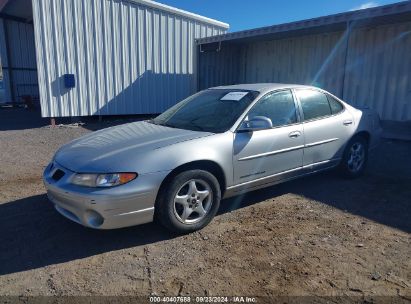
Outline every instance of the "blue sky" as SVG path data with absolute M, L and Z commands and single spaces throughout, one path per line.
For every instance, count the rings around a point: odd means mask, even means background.
M 276 24 L 284 23 L 344 12 L 355 9 L 390 4 L 400 1 L 378 0 L 374 1 L 362 0 L 288 0 L 284 1 L 274 0 L 157 0 L 155 1 L 225 22 L 230 24 L 230 31 L 236 31 Z

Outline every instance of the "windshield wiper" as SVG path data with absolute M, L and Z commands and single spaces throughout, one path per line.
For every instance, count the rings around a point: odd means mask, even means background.
M 161 124 L 160 125 L 171 128 L 182 129 L 180 127 L 173 125 L 165 123 Z
M 203 127 L 193 122 L 195 121 L 201 118 L 202 117 L 197 117 L 199 118 L 195 118 L 189 121 L 190 125 L 193 126 L 193 127 L 198 129 L 198 131 L 202 131 L 205 132 L 207 131 L 203 128 L 205 127 Z
M 155 125 L 158 125 L 172 128 L 176 128 L 178 127 L 165 123 L 156 122 L 154 119 L 151 119 L 146 121 Z
M 194 124 L 191 124 L 191 127 L 193 127 L 197 129 L 199 131 L 207 132 L 206 131 L 203 127 L 202 127 L 198 125 Z
M 146 122 L 157 125 L 158 125 L 160 124 L 154 121 L 156 120 L 152 119 L 148 119 L 147 121 L 146 119 Z
M 206 130 L 201 126 L 196 124 L 191 121 L 190 120 L 189 125 L 182 126 L 178 126 L 164 122 L 162 123 L 154 121 L 154 119 L 149 119 L 151 120 L 147 120 L 147 122 L 157 125 L 163 126 L 171 128 L 182 129 L 189 129 L 193 128 L 197 130 L 197 131 L 201 131 L 206 132 Z

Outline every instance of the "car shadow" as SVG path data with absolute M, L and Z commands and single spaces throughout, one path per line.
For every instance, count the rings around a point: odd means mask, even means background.
M 28 197 L 0 205 L 0 275 L 23 271 L 83 258 L 106 252 L 154 243 L 175 237 L 159 225 L 149 224 L 133 227 L 114 230 L 96 230 L 84 227 L 66 219 L 56 212 L 45 194 Z
M 363 179 L 349 180 L 339 177 L 336 172 L 329 171 L 291 181 L 271 187 L 251 192 L 244 195 L 231 198 L 224 201 L 220 209 L 219 214 L 230 212 L 237 209 L 242 208 L 270 199 L 274 199 L 273 204 L 273 208 L 275 208 L 275 198 L 289 193 L 298 195 L 321 204 L 324 204 L 384 225 L 401 230 L 411 234 L 411 199 L 411 191 L 404 188 L 410 182 L 403 181 L 385 180 L 381 181 L 371 180 L 366 177 Z
M 220 213 L 224 213 L 289 193 L 295 194 L 316 202 L 327 205 L 390 227 L 411 233 L 411 186 L 411 163 L 408 158 L 411 153 L 411 141 L 403 141 L 383 140 L 379 147 L 370 154 L 368 165 L 364 175 L 356 179 L 347 179 L 340 176 L 337 170 L 328 171 L 298 179 L 228 199 L 222 205 Z M 275 199 L 272 205 L 275 209 Z
M 179 236 L 167 230 L 157 223 L 151 223 L 133 227 L 111 230 L 97 230 L 84 227 L 65 218 L 56 212 L 45 193 L 5 203 L 0 205 L 0 275 L 9 274 L 43 267 L 88 257 L 112 251 L 150 244 L 174 238 Z M 270 195 L 280 195 L 282 192 L 276 188 L 270 188 L 270 191 L 258 191 L 244 197 L 236 197 L 242 201 L 235 209 L 243 208 L 266 198 Z M 233 210 L 235 199 L 223 200 L 219 214 L 223 214 Z
M 41 194 L 0 204 L 0 275 L 24 271 L 92 256 L 106 252 L 151 244 L 177 237 L 156 223 L 115 230 L 95 230 L 83 227 L 64 218 L 55 211 L 45 194 Z M 324 204 L 390 227 L 411 233 L 411 187 L 411 162 L 407 161 L 411 151 L 411 142 L 401 142 L 394 145 L 386 142 L 377 154 L 370 159 L 370 165 L 363 177 L 353 180 L 341 178 L 335 171 L 321 173 L 245 194 L 222 201 L 219 215 L 249 206 L 273 198 L 273 209 L 277 197 L 290 193 L 304 197 L 319 204 Z M 387 162 L 386 157 L 390 152 L 396 155 L 395 161 Z
M 46 126 L 50 124 L 50 119 L 42 118 L 41 113 L 39 108 L 30 111 L 24 108 L 19 107 L 15 107 L 5 108 L 0 107 L 0 131 L 21 130 L 35 128 L 40 128 Z

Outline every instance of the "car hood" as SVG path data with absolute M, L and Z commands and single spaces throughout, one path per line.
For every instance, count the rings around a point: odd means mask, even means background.
M 105 129 L 88 134 L 65 145 L 56 153 L 55 160 L 61 165 L 75 172 L 101 172 L 109 170 L 120 170 L 124 163 L 124 168 L 131 168 L 127 162 L 132 162 L 139 155 L 177 143 L 211 135 L 212 133 L 194 131 L 181 129 L 171 128 L 142 121 L 122 125 Z

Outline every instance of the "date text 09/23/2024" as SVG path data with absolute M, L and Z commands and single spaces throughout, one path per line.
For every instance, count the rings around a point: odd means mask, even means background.
M 192 303 L 190 302 L 197 303 L 255 303 L 257 302 L 255 297 L 241 296 L 198 296 L 194 297 L 188 296 L 150 296 L 148 300 L 152 303 Z

